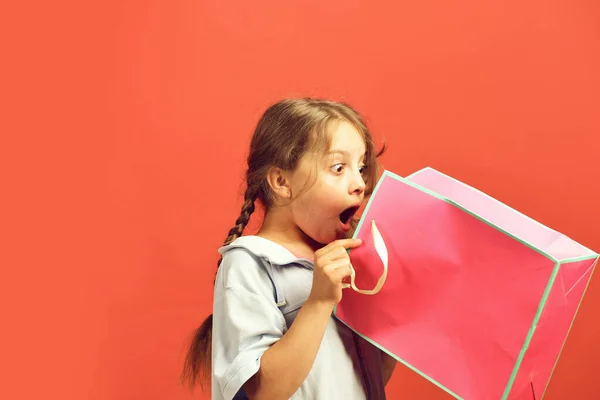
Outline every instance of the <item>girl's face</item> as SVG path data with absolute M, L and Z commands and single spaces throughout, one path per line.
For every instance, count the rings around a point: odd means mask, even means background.
M 289 204 L 291 217 L 295 226 L 317 243 L 326 244 L 336 239 L 343 237 L 350 228 L 350 219 L 358 209 L 364 199 L 365 183 L 363 178 L 365 157 L 365 144 L 361 135 L 351 123 L 343 122 L 331 124 L 330 133 L 331 145 L 328 154 L 307 154 L 300 161 L 298 167 L 291 173 L 289 181 L 292 195 L 296 198 Z M 310 186 L 306 189 L 307 181 Z

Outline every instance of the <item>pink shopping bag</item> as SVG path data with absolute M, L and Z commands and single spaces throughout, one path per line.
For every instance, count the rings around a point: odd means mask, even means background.
M 336 316 L 353 330 L 456 398 L 468 400 L 525 399 L 541 399 L 544 393 L 599 256 L 594 252 L 479 191 L 431 168 L 425 168 L 405 179 L 387 171 L 381 177 L 362 217 L 355 235 L 364 241 L 364 245 L 349 252 L 355 273 L 352 290 L 347 289 L 335 312 Z

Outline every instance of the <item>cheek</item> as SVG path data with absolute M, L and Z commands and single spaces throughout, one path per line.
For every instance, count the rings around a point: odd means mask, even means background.
M 298 199 L 297 207 L 294 211 L 294 222 L 303 232 L 319 243 L 326 244 L 337 239 L 337 224 L 339 220 L 337 212 L 338 208 L 332 200 L 331 194 L 324 191 L 316 191 L 301 199 Z
M 320 219 L 327 213 L 323 206 L 323 200 L 319 193 L 311 193 L 310 195 L 306 196 L 299 200 L 296 211 L 296 216 L 301 218 L 303 224 L 312 224 L 312 222 Z
M 336 211 L 339 207 L 336 202 L 337 197 L 336 194 L 326 187 L 315 188 L 306 199 L 304 204 L 307 211 L 311 214 L 322 217 L 329 216 Z

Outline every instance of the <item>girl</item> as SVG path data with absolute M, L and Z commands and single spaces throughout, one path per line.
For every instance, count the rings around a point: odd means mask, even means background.
M 395 360 L 363 340 L 331 315 L 333 310 L 342 297 L 342 282 L 350 273 L 348 250 L 362 243 L 351 238 L 357 219 L 355 214 L 372 190 L 378 176 L 377 158 L 383 151 L 376 153 L 371 135 L 358 113 L 345 104 L 311 99 L 284 100 L 269 107 L 260 119 L 251 141 L 246 178 L 246 190 L 241 213 L 219 252 L 222 256 L 215 283 L 213 313 L 196 332 L 187 356 L 183 376 L 191 385 L 212 376 L 212 399 L 384 399 L 384 388 L 395 366 Z M 241 236 L 258 201 L 265 208 L 265 217 L 259 232 L 253 236 Z

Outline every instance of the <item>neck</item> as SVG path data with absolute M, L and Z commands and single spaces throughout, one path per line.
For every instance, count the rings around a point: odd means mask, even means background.
M 316 242 L 306 235 L 304 232 L 291 222 L 292 220 L 289 215 L 289 211 L 282 208 L 271 208 L 266 213 L 262 225 L 257 235 L 270 240 L 281 245 L 298 257 L 306 258 L 310 260 L 314 260 L 314 252 L 324 245 Z

